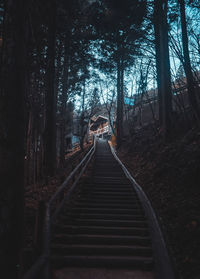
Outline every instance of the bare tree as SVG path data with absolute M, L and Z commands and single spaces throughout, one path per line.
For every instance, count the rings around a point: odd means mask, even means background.
M 109 83 L 106 79 L 105 81 L 105 85 L 106 89 L 104 92 L 102 84 L 102 80 L 99 80 L 100 92 L 100 94 L 107 112 L 110 126 L 112 130 L 112 133 L 116 136 L 115 130 L 113 125 L 113 121 L 115 108 L 115 103 L 116 93 L 114 85 L 112 90 L 110 89 L 111 83 L 111 82 Z
M 155 43 L 158 44 L 156 48 L 157 73 L 158 87 L 159 100 L 159 105 L 162 109 L 162 125 L 164 132 L 166 138 L 169 134 L 171 129 L 172 119 L 172 100 L 171 81 L 170 64 L 169 55 L 168 32 L 167 14 L 168 8 L 168 1 L 166 0 L 159 1 L 155 0 L 154 3 L 154 13 L 159 15 L 155 20 L 156 27 L 155 28 Z M 159 93 L 159 90 L 161 90 L 161 93 Z
M 183 0 L 179 0 L 180 8 L 181 19 L 182 39 L 183 53 L 184 59 L 184 63 L 183 63 L 186 76 L 187 80 L 187 84 L 189 97 L 190 103 L 193 110 L 193 112 L 197 121 L 200 123 L 200 112 L 196 97 L 195 92 L 194 80 L 192 71 L 190 58 L 189 54 L 188 41 L 188 37 L 186 20 L 185 9 L 185 1 Z

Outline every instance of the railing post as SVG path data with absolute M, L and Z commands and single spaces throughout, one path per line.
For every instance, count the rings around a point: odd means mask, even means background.
M 49 279 L 51 278 L 50 271 L 50 241 L 51 235 L 50 227 L 51 229 L 50 205 L 48 204 L 46 204 L 45 209 L 45 220 L 43 228 L 43 252 L 46 257 L 46 264 L 45 264 L 41 279 Z
M 59 204 L 64 198 L 64 191 L 62 191 L 59 196 Z
M 33 242 L 34 248 L 34 252 L 35 256 L 36 256 L 40 255 L 42 251 L 43 241 L 43 230 L 45 215 L 46 205 L 44 201 L 45 200 L 40 200 L 38 204 L 38 210 L 37 208 L 36 218 L 34 234 L 34 244 Z
M 49 260 L 48 261 L 44 268 L 41 279 L 51 279 L 50 265 Z

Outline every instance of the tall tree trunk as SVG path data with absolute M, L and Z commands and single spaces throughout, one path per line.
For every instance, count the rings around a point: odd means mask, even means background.
M 181 21 L 182 37 L 182 41 L 183 51 L 184 61 L 183 65 L 187 80 L 188 94 L 190 103 L 195 117 L 199 124 L 200 124 L 200 111 L 198 106 L 197 99 L 195 93 L 194 79 L 193 76 L 192 71 L 190 58 L 189 54 L 188 39 L 187 28 L 185 10 L 185 1 L 183 0 L 179 0 L 180 7 Z
M 62 36 L 57 36 L 58 38 L 56 39 L 57 43 L 56 65 L 55 74 L 55 92 L 56 98 L 55 96 L 56 108 L 56 116 L 59 115 L 59 104 L 58 106 L 59 95 L 61 88 L 62 81 L 63 69 L 62 70 L 63 63 L 62 58 L 63 60 L 63 52 L 64 50 Z M 56 140 L 56 148 L 58 145 L 59 149 L 59 154 L 60 152 L 60 129 L 57 131 L 56 132 L 57 137 Z M 60 154 L 59 155 L 59 159 L 58 157 L 56 161 L 57 163 L 56 167 L 59 167 L 61 163 Z M 59 119 L 56 118 L 56 120 L 60 125 Z M 61 127 L 58 125 L 59 129 Z
M 49 15 L 48 38 L 47 66 L 46 79 L 46 94 L 45 99 L 46 113 L 45 136 L 45 169 L 46 175 L 51 176 L 55 175 L 56 163 L 56 107 L 55 84 L 55 49 L 56 27 L 56 4 L 55 0 L 51 0 L 49 4 L 50 6 Z
M 60 149 L 60 162 L 62 166 L 64 165 L 65 161 L 65 140 L 66 122 L 66 106 L 67 102 L 68 80 L 69 62 L 69 37 L 66 33 L 64 48 L 64 60 L 63 69 L 64 67 L 63 74 L 63 83 L 61 101 L 61 130 Z
M 55 78 L 55 92 L 56 98 L 55 96 L 56 104 L 56 112 L 57 114 L 58 102 L 58 95 L 60 88 L 60 78 L 62 71 L 62 59 L 63 55 L 62 57 L 63 51 L 63 43 L 61 38 L 59 44 L 57 47 L 57 56 L 56 61 Z
M 171 80 L 170 63 L 169 54 L 168 25 L 167 18 L 168 2 L 167 0 L 163 0 L 162 7 L 162 13 L 163 17 L 162 17 L 160 33 L 161 43 L 162 60 L 161 64 L 162 74 L 162 82 L 161 86 L 163 95 L 162 101 L 163 99 L 163 125 L 166 138 L 169 134 L 171 129 L 172 121 L 172 99 Z
M 158 54 L 160 53 L 160 57 L 159 54 L 157 58 L 158 69 L 160 70 L 160 76 L 159 74 L 160 82 L 159 80 L 161 93 L 160 95 L 162 102 L 162 125 L 165 137 L 168 137 L 170 133 L 172 122 L 172 97 L 171 82 L 170 63 L 169 54 L 168 31 L 167 12 L 168 6 L 168 2 L 167 0 L 163 0 L 161 1 L 155 1 L 156 6 L 155 7 L 158 12 L 159 12 L 160 16 L 158 17 L 159 21 L 156 23 L 159 23 L 159 32 L 160 44 L 158 44 Z
M 25 184 L 29 185 L 30 181 L 30 167 L 31 161 L 30 163 L 31 153 L 31 139 L 33 123 L 33 113 L 31 107 L 29 110 L 28 120 L 28 124 L 26 128 L 26 152 L 25 169 Z
M 157 82 L 158 94 L 159 112 L 159 120 L 161 127 L 163 123 L 163 122 L 162 111 L 163 113 L 162 105 L 162 101 L 161 82 L 161 58 L 160 39 L 159 27 L 160 21 L 160 9 L 161 7 L 158 1 L 156 0 L 154 0 L 154 24 L 155 42 L 156 60 L 156 66 Z
M 19 264 L 20 251 L 23 244 L 24 200 L 24 164 L 25 146 L 24 142 L 25 132 L 25 102 L 27 83 L 26 62 L 27 48 L 27 24 L 26 20 L 27 8 L 27 1 L 23 0 L 11 0 L 5 2 L 6 8 L 4 23 L 4 33 L 1 76 L 1 82 L 2 88 L 0 92 L 0 173 L 0 182 L 1 184 L 0 195 L 0 257 L 1 275 L 5 278 L 17 278 Z
M 80 148 L 83 153 L 84 149 L 84 140 L 85 136 L 84 127 L 84 120 L 85 116 L 84 118 L 84 112 L 82 112 L 80 120 L 81 129 L 80 144 Z
M 120 147 L 122 143 L 123 131 L 123 105 L 124 101 L 123 90 L 123 80 L 124 76 L 123 65 L 122 60 L 120 56 L 120 49 L 121 47 L 119 43 L 118 44 L 118 50 L 117 69 L 117 124 L 117 147 L 118 148 Z
M 80 119 L 80 146 L 82 153 L 84 150 L 84 146 L 85 130 L 85 122 L 84 124 L 85 118 L 85 100 L 86 94 L 85 83 L 85 79 L 84 81 L 83 88 L 82 103 L 82 111 Z

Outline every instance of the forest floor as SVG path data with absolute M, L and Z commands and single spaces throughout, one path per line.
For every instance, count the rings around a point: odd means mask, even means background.
M 165 239 L 177 273 L 177 278 L 192 279 L 200 278 L 200 183 L 200 132 L 195 128 L 191 129 L 186 132 L 179 133 L 170 141 L 166 142 L 150 125 L 135 132 L 131 139 L 124 140 L 123 144 L 119 151 L 117 152 L 120 158 L 132 175 L 144 190 L 151 202 L 162 228 Z

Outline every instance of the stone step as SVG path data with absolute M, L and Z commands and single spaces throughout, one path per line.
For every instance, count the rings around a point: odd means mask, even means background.
M 141 208 L 141 204 L 137 202 L 127 203 L 115 203 L 97 202 L 90 202 L 90 203 L 74 201 L 74 207 L 87 208 L 108 208 L 113 209 L 111 208 L 118 209 L 130 209 Z
M 83 267 L 92 267 L 117 268 L 123 268 L 128 267 L 132 269 L 152 270 L 153 266 L 153 261 L 152 257 L 146 257 L 116 256 L 65 256 L 55 255 L 51 257 L 51 262 L 53 267 L 55 268 L 59 268 L 68 266 Z
M 96 184 L 105 184 L 103 185 L 112 184 L 116 184 L 125 185 L 130 184 L 130 181 L 126 179 L 128 178 L 122 177 L 118 178 L 114 176 L 111 177 L 111 176 L 105 178 L 101 175 L 102 176 L 94 176 L 93 179 L 93 183 Z
M 138 196 L 134 193 L 130 191 L 131 192 L 123 191 L 116 191 L 116 193 L 113 189 L 113 191 L 95 191 L 95 192 L 93 191 L 81 192 L 80 196 L 100 196 L 103 198 L 101 199 L 108 197 L 122 197 L 133 198 L 137 198 L 138 200 Z
M 104 214 L 99 214 L 95 213 L 91 214 L 87 213 L 70 213 L 68 214 L 69 218 L 73 218 L 90 219 L 96 219 L 96 220 L 100 219 L 103 220 L 101 219 L 107 220 L 105 219 L 112 220 L 138 220 L 142 221 L 145 220 L 145 216 L 142 214 L 135 215 L 121 214 L 108 214 L 110 213 Z
M 132 246 L 128 246 L 100 245 L 70 245 L 65 245 L 55 244 L 51 246 L 51 248 L 52 254 L 67 255 L 85 255 L 90 256 L 88 255 L 97 256 L 103 255 L 108 256 L 108 255 L 119 256 L 123 256 L 121 255 L 128 256 L 144 256 L 148 257 L 152 256 L 152 251 L 151 247 Z
M 116 208 L 112 209 L 108 208 L 90 208 L 84 207 L 86 208 L 71 208 L 66 211 L 67 214 L 69 211 L 73 213 L 80 213 L 78 212 L 85 213 L 91 213 L 112 214 L 133 214 L 143 213 L 144 215 L 144 210 L 142 208 L 128 209 L 120 209 Z
M 80 203 L 82 202 L 87 203 L 99 203 L 103 202 L 105 204 L 128 204 L 130 205 L 134 204 L 138 204 L 140 203 L 139 199 L 135 198 L 121 197 L 112 197 L 114 198 L 107 197 L 103 199 L 101 196 L 96 196 L 98 197 L 92 196 L 85 196 L 81 197 L 77 197 L 77 199 L 76 201 Z
M 139 236 L 131 236 L 111 235 L 100 235 L 94 234 L 96 235 L 90 234 L 74 234 L 76 235 L 70 234 L 55 234 L 55 236 L 53 239 L 53 243 L 66 244 L 83 244 L 106 245 L 138 245 L 145 246 L 150 245 L 151 242 L 149 237 Z
M 107 205 L 109 207 L 110 205 L 117 206 L 115 207 L 121 206 L 125 208 L 128 206 L 138 205 L 140 204 L 139 200 L 135 199 L 119 199 L 121 198 L 115 199 L 104 199 L 102 202 L 102 199 L 96 198 L 81 198 L 76 200 L 75 204 L 84 204 L 90 206 L 88 205 L 93 204 L 99 207 L 101 207 L 101 205 Z
M 86 186 L 82 187 L 82 191 L 86 191 L 95 192 L 93 193 L 98 192 L 114 192 L 112 191 L 116 192 L 120 192 L 135 193 L 129 185 L 129 187 L 125 186 L 100 186 L 92 185 L 90 186 Z
M 78 225 L 83 226 L 81 225 L 88 226 L 100 226 L 107 227 L 105 226 L 112 227 L 128 227 L 139 228 L 143 228 L 147 226 L 147 222 L 143 221 L 129 220 L 119 220 L 97 219 L 99 220 L 93 219 L 72 219 L 61 216 L 58 222 L 63 222 L 63 224 L 76 225 L 76 226 Z
M 73 234 L 97 234 L 110 235 L 108 234 L 115 235 L 122 235 L 127 236 L 125 235 L 136 236 L 149 236 L 149 231 L 147 227 L 108 227 L 100 226 L 84 225 L 70 225 L 60 224 L 58 223 L 54 228 L 54 232 L 64 233 Z

